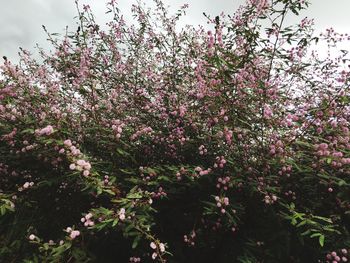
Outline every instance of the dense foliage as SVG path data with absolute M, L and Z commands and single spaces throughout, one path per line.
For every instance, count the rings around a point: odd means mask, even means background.
M 314 36 L 312 20 L 302 19 L 299 24 L 284 26 L 287 16 L 297 15 L 309 5 L 304 0 L 251 0 L 231 16 L 207 17 L 212 30 L 190 27 L 180 28 L 176 25 L 185 12 L 186 4 L 172 16 L 160 0 L 155 0 L 153 10 L 141 3 L 133 6 L 135 24 L 131 26 L 125 22 L 114 0 L 107 7 L 111 20 L 106 26 L 98 27 L 89 6 L 78 7 L 78 29 L 58 37 L 48 34 L 53 50 L 48 53 L 41 49 L 41 61 L 36 60 L 26 51 L 22 50 L 18 66 L 5 59 L 0 72 L 0 262 L 141 262 L 346 262 L 350 246 L 350 109 L 349 72 L 347 52 L 337 50 L 337 42 L 349 40 L 347 35 L 337 34 L 332 28 L 319 37 Z M 315 50 L 322 41 L 328 55 L 319 56 Z

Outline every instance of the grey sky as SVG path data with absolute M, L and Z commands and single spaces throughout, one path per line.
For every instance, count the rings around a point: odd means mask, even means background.
M 0 0 L 0 56 L 6 55 L 12 61 L 17 61 L 18 46 L 33 51 L 36 43 L 43 47 L 47 47 L 46 36 L 40 25 L 45 25 L 50 32 L 55 32 L 62 33 L 66 25 L 73 26 L 75 22 L 73 18 L 76 14 L 74 0 Z M 350 16 L 347 11 L 350 10 L 350 0 L 311 0 L 312 6 L 301 16 L 307 16 L 315 19 L 316 29 L 320 31 L 332 26 L 337 30 L 343 32 L 350 32 Z M 223 11 L 226 13 L 233 13 L 244 0 L 166 0 L 165 3 L 171 6 L 173 10 L 187 2 L 190 6 L 184 23 L 197 25 L 205 22 L 202 13 L 205 12 L 209 14 L 216 15 Z M 107 21 L 104 13 L 107 0 L 80 0 L 80 3 L 89 4 L 100 23 L 104 23 Z M 119 5 L 122 11 L 125 15 L 130 17 L 130 8 L 134 0 L 119 0 Z

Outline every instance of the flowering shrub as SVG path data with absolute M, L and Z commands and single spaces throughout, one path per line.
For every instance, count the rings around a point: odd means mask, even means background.
M 350 144 L 349 129 L 350 113 L 349 72 L 347 51 L 340 51 L 331 57 L 339 42 L 349 40 L 349 35 L 335 33 L 332 28 L 320 36 L 314 36 L 311 20 L 303 19 L 298 25 L 284 26 L 286 16 L 297 14 L 309 4 L 302 0 L 250 0 L 232 16 L 206 17 L 213 29 L 209 31 L 193 27 L 177 28 L 176 23 L 185 13 L 186 5 L 172 16 L 160 0 L 155 0 L 155 9 L 150 9 L 142 4 L 132 6 L 136 24 L 128 27 L 114 0 L 107 7 L 112 20 L 103 28 L 97 25 L 88 5 L 79 10 L 78 29 L 59 38 L 48 34 L 53 49 L 49 54 L 41 50 L 42 61 L 38 61 L 22 49 L 20 65 L 15 65 L 6 59 L 1 67 L 0 92 L 0 258 L 5 262 L 225 262 L 347 262 L 350 245 Z M 314 48 L 319 41 L 328 45 L 329 56 L 321 57 Z

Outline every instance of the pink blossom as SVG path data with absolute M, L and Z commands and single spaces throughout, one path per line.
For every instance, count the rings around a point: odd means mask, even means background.
M 224 203 L 226 206 L 229 205 L 229 198 L 227 197 L 224 198 Z
M 71 231 L 70 236 L 71 239 L 75 239 L 76 237 L 80 235 L 80 231 L 76 230 L 72 230 L 74 231 Z
M 163 252 L 165 251 L 165 245 L 162 243 L 160 243 L 159 246 L 160 251 Z
M 273 112 L 270 106 L 269 105 L 265 105 L 264 108 L 264 118 L 268 119 L 272 117 L 273 113 Z
M 80 166 L 84 166 L 86 162 L 84 161 L 86 160 L 78 160 L 76 163 Z
M 64 141 L 64 145 L 68 147 L 71 147 L 72 145 L 72 143 L 70 139 L 68 139 Z
M 118 214 L 119 215 L 119 219 L 123 221 L 123 219 L 124 221 L 126 217 L 125 214 L 126 210 L 125 212 L 125 208 L 121 208 Z
M 157 247 L 155 243 L 153 241 L 152 243 L 151 241 L 150 246 L 152 249 L 156 249 Z
M 52 126 L 50 125 L 49 125 L 44 128 L 38 131 L 38 134 L 41 135 L 49 135 L 53 133 L 53 131 L 54 131 Z

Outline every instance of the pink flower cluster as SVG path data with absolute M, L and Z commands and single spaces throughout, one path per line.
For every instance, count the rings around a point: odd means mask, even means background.
M 65 231 L 68 233 L 69 233 L 70 238 L 73 239 L 74 239 L 80 235 L 80 231 L 76 230 L 74 230 L 70 227 L 67 227 Z
M 47 136 L 53 133 L 54 131 L 53 127 L 50 125 L 46 126 L 46 127 L 39 130 L 39 129 L 35 131 L 36 135 L 42 136 L 43 135 L 47 135 Z
M 208 45 L 208 56 L 211 57 L 214 55 L 214 47 L 215 39 L 213 34 L 212 31 L 209 31 L 207 32 L 208 36 L 208 41 L 207 39 Z
M 273 113 L 273 112 L 270 106 L 268 105 L 264 105 L 264 115 L 263 115 L 265 119 L 270 119 L 272 117 Z
M 194 246 L 195 244 L 196 233 L 193 229 L 189 235 L 184 235 L 184 242 L 190 246 Z
M 81 155 L 81 151 L 78 149 L 77 148 L 77 147 L 73 145 L 73 142 L 69 139 L 68 139 L 64 141 L 64 145 L 70 152 L 73 156 L 77 156 Z M 62 154 L 66 151 L 63 148 L 58 151 Z
M 186 174 L 187 170 L 183 167 L 181 167 L 179 171 L 179 172 L 176 173 L 176 177 L 178 181 L 181 181 L 182 180 L 182 176 Z
M 112 130 L 114 131 L 115 135 L 115 136 L 117 139 L 121 138 L 121 136 L 123 129 L 125 125 L 125 123 L 123 123 L 119 120 L 113 120 L 112 123 Z
M 118 216 L 121 221 L 124 221 L 126 218 L 126 214 L 125 216 L 126 211 L 125 208 L 121 208 L 118 213 Z
M 317 154 L 320 156 L 328 156 L 330 155 L 330 151 L 328 149 L 329 145 L 328 147 L 328 144 L 324 143 L 320 143 L 322 144 L 316 145 Z
M 218 156 L 220 157 L 216 157 L 216 163 L 214 164 L 214 168 L 224 168 L 225 165 L 227 161 L 225 160 L 224 156 Z
M 218 182 L 216 186 L 219 190 L 221 188 L 226 191 L 228 188 L 229 187 L 230 187 L 229 183 L 231 179 L 229 176 L 225 176 L 227 177 L 220 177 L 217 179 L 217 183 Z
M 279 140 L 274 144 L 270 145 L 270 154 L 272 155 L 279 154 L 277 153 L 282 154 L 284 153 L 284 145 L 282 141 L 280 140 Z
M 150 247 L 154 250 L 156 250 L 158 246 L 160 252 L 163 253 L 165 252 L 165 245 L 163 243 L 159 243 L 157 247 L 157 244 L 155 242 L 151 242 L 150 245 Z M 152 254 L 152 258 L 153 260 L 158 256 L 157 252 L 153 252 Z
M 230 145 L 232 144 L 233 131 L 229 129 L 226 127 L 224 129 L 224 134 L 227 144 Z
M 286 191 L 284 194 L 286 195 L 284 196 L 291 197 L 292 200 L 296 200 L 296 193 L 294 191 L 288 190 L 290 191 Z
M 29 238 L 29 240 L 33 241 L 37 238 L 34 234 L 30 234 L 28 238 Z
M 34 184 L 34 182 L 25 182 L 22 187 L 21 187 L 17 190 L 21 191 L 25 190 L 33 186 Z
M 150 127 L 146 127 L 144 128 L 143 128 L 135 133 L 130 137 L 130 140 L 135 140 L 139 137 L 144 134 L 149 134 L 154 130 Z
M 273 194 L 271 195 L 265 195 L 264 200 L 265 204 L 272 204 L 277 201 L 277 196 Z
M 17 133 L 17 128 L 13 128 L 13 130 L 9 133 L 1 136 L 1 140 L 2 140 L 6 141 L 9 145 L 14 146 L 14 140 L 13 140 L 15 136 Z
M 94 221 L 92 219 L 93 216 L 92 213 L 89 213 L 85 215 L 85 216 L 81 218 L 81 222 L 85 224 L 83 225 L 87 227 L 90 226 L 94 226 Z
M 167 194 L 163 189 L 162 187 L 159 187 L 157 192 L 153 192 L 152 195 L 152 197 L 156 199 L 156 198 L 160 198 L 164 196 L 167 196 Z
M 194 171 L 198 173 L 192 175 L 195 177 L 197 177 L 207 175 L 211 172 L 212 172 L 212 169 L 211 168 L 205 169 L 202 168 L 198 166 L 199 167 L 197 167 L 193 170 L 196 170 Z
M 198 151 L 199 149 L 199 154 L 202 155 L 206 154 L 207 152 L 207 150 L 204 145 L 200 145 L 202 146 L 199 146 Z
M 344 248 L 340 250 L 338 254 L 336 251 L 332 251 L 332 252 L 327 254 L 326 257 L 327 261 L 325 262 L 330 263 L 347 262 L 348 262 L 348 250 Z
M 279 172 L 278 170 L 278 174 L 282 176 L 283 175 L 287 175 L 285 176 L 289 177 L 291 172 L 292 172 L 292 166 L 290 165 L 286 165 L 288 166 L 283 166 Z
M 90 173 L 91 165 L 90 163 L 84 160 L 80 159 L 81 160 L 78 160 L 74 163 L 70 164 L 69 168 L 72 170 L 82 171 L 83 172 L 83 176 L 88 177 Z
M 215 196 L 215 200 L 217 203 L 217 207 L 221 209 L 221 211 L 220 209 L 221 213 L 224 213 L 222 214 L 226 213 L 226 211 L 224 207 L 229 205 L 229 198 L 227 197 L 220 198 L 219 196 Z
M 130 263 L 136 263 L 141 262 L 141 258 L 139 257 L 130 257 L 129 260 Z
M 24 153 L 32 150 L 36 148 L 35 147 L 39 146 L 38 145 L 37 143 L 30 144 L 27 140 L 25 140 L 22 142 L 24 146 L 21 150 L 22 153 Z

